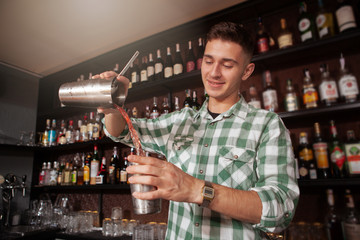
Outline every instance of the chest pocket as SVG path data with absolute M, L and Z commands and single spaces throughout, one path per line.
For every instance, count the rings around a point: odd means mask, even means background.
M 176 136 L 174 139 L 173 148 L 173 152 L 175 153 L 173 158 L 169 159 L 171 163 L 182 169 L 182 170 L 191 174 L 189 171 L 193 170 L 189 168 L 190 162 L 192 155 L 192 148 L 193 150 L 192 144 L 194 140 L 192 136 Z
M 220 148 L 219 155 L 218 173 L 217 178 L 219 184 L 229 187 L 238 189 L 247 190 L 252 187 L 254 179 L 255 174 L 254 169 L 256 167 L 254 162 L 255 156 L 255 151 L 248 149 L 237 148 L 229 146 L 225 146 Z

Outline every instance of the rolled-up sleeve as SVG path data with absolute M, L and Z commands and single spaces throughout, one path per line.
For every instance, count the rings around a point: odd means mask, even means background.
M 256 171 L 258 179 L 254 187 L 250 189 L 257 192 L 262 202 L 262 214 L 260 222 L 253 226 L 264 231 L 279 232 L 288 226 L 294 216 L 300 193 L 295 174 L 295 160 L 289 133 L 280 118 L 274 114 L 268 124 L 264 126 L 263 134 L 261 137 L 256 161 L 258 167 Z

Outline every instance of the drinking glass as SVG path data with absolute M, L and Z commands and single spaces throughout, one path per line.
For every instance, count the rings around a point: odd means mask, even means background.
M 111 219 L 114 220 L 119 220 L 123 218 L 123 214 L 122 209 L 121 207 L 114 207 L 112 208 Z
M 112 220 L 113 228 L 113 232 L 112 236 L 114 237 L 118 237 L 122 236 L 122 221 L 120 220 Z
M 113 229 L 112 220 L 110 218 L 106 218 L 103 220 L 102 231 L 103 236 L 112 236 L 113 234 Z

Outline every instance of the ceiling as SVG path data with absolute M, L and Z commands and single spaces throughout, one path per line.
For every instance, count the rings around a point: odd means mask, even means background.
M 201 17 L 210 13 L 244 2 L 244 0 L 117 0 L 0 0 L 0 63 L 29 73 L 39 77 L 43 77 L 102 54 L 132 42 Z

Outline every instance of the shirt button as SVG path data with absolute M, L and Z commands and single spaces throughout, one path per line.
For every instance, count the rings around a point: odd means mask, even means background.
M 208 144 L 204 144 L 205 147 L 208 147 Z
M 287 219 L 289 217 L 289 213 L 286 213 L 285 216 Z
M 195 223 L 195 226 L 198 227 L 199 227 L 199 223 Z
M 203 170 L 202 170 L 199 171 L 201 175 L 203 172 Z
M 180 147 L 176 148 L 179 150 L 182 148 Z
M 234 158 L 237 159 L 238 159 L 238 155 L 234 155 Z

